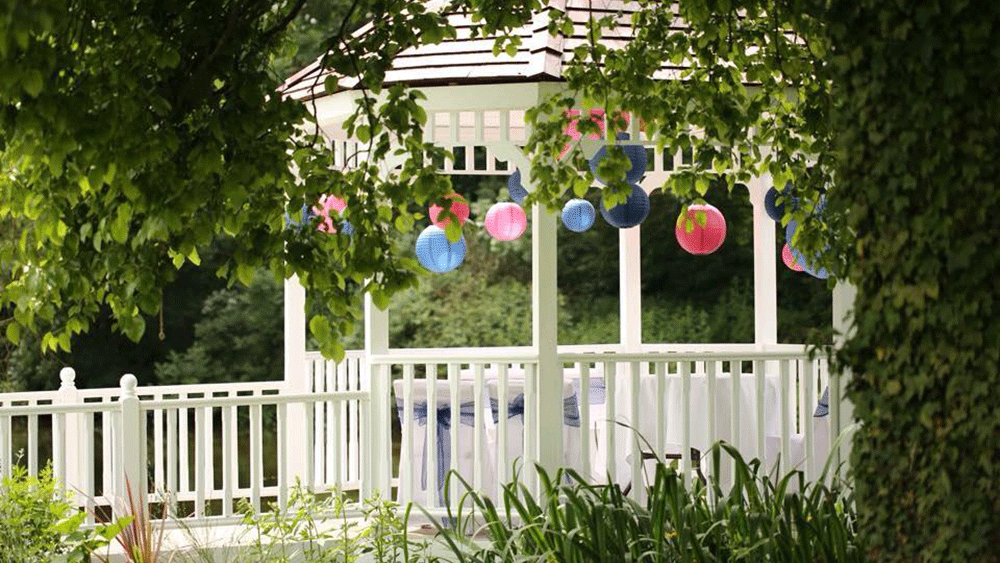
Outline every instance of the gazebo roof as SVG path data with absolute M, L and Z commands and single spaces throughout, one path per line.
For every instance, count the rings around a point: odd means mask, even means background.
M 617 14 L 617 25 L 603 33 L 602 42 L 621 46 L 632 40 L 631 14 L 639 10 L 638 4 L 620 0 L 555 0 L 544 10 L 535 14 L 532 23 L 511 32 L 522 40 L 514 56 L 504 53 L 494 56 L 493 51 L 495 36 L 472 38 L 472 31 L 477 25 L 467 13 L 447 13 L 448 22 L 457 30 L 457 38 L 406 50 L 398 55 L 386 75 L 385 84 L 403 83 L 416 86 L 426 86 L 561 81 L 564 64 L 572 57 L 574 49 L 587 41 L 586 31 L 589 20 Z M 322 68 L 321 58 L 288 78 L 280 89 L 285 95 L 298 99 L 310 99 L 325 96 L 324 80 L 332 71 Z M 567 12 L 576 24 L 572 36 L 551 36 L 548 32 L 548 12 L 554 6 Z M 666 67 L 661 71 L 665 77 L 681 68 Z M 357 34 L 367 33 L 370 24 L 358 29 Z M 347 89 L 354 85 L 350 82 L 342 85 Z

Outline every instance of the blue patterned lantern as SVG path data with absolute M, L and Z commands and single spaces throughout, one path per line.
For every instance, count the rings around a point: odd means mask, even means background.
M 521 205 L 528 194 L 528 192 L 521 183 L 521 174 L 517 168 L 509 177 L 507 185 L 508 187 L 508 192 L 512 200 L 520 205 Z
M 631 163 L 631 168 L 626 172 L 625 181 L 631 184 L 637 183 L 645 175 L 647 164 L 647 154 L 644 146 L 640 145 L 619 145 Z M 596 179 L 606 185 L 607 181 L 600 177 L 597 172 L 599 163 L 607 156 L 608 147 L 606 145 L 601 147 L 589 161 L 590 168 Z M 630 136 L 626 133 L 618 133 L 617 140 L 629 140 Z
M 308 223 L 313 216 L 312 210 L 308 206 L 304 204 L 301 210 L 301 217 L 297 220 L 292 218 L 289 214 L 285 213 L 285 228 L 297 227 L 300 228 Z
M 572 199 L 565 204 L 562 213 L 562 221 L 565 226 L 572 231 L 577 232 L 584 232 L 591 228 L 596 218 L 596 213 L 595 209 L 591 203 L 584 199 Z
M 429 270 L 436 273 L 444 273 L 455 269 L 463 262 L 466 252 L 466 244 L 463 236 L 453 243 L 449 242 L 445 230 L 432 225 L 424 229 L 418 237 L 416 244 L 416 252 L 419 263 Z
M 797 205 L 797 199 L 790 196 L 792 185 L 791 183 L 786 183 L 785 187 L 780 193 L 783 197 L 782 203 L 778 205 L 777 200 L 779 193 L 775 187 L 769 189 L 765 196 L 764 203 L 766 212 L 769 217 L 776 222 L 780 222 L 785 213 L 785 204 L 791 201 L 793 208 Z
M 649 197 L 643 189 L 637 185 L 632 184 L 632 193 L 628 197 L 625 203 L 617 205 L 609 209 L 606 208 L 602 198 L 601 207 L 601 213 L 607 223 L 619 228 L 631 228 L 641 223 L 649 213 L 650 207 Z
M 815 257 L 809 259 L 800 251 L 791 245 L 792 239 L 799 225 L 797 221 L 791 220 L 786 227 L 785 233 L 787 242 L 791 252 L 795 264 L 800 265 L 804 271 L 810 275 L 819 279 L 827 279 L 830 275 L 825 267 L 814 267 Z

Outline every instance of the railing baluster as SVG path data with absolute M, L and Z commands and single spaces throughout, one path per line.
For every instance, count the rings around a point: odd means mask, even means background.
M 334 434 L 335 437 L 339 435 L 339 439 L 335 451 L 340 460 L 337 466 L 338 476 L 336 482 L 343 483 L 352 479 L 350 471 L 351 455 L 357 455 L 356 446 L 348 442 L 348 411 L 354 406 L 352 400 L 346 404 L 338 402 L 334 405 L 337 412 L 337 423 L 339 432 Z M 338 364 L 337 377 L 337 391 L 347 391 L 349 382 L 348 374 L 350 361 L 345 361 Z
M 447 373 L 450 396 L 450 430 L 449 434 L 450 442 L 450 470 L 457 472 L 459 468 L 459 462 L 460 456 L 458 435 L 461 422 L 461 409 L 459 391 L 459 364 L 449 363 L 447 369 Z M 450 479 L 449 494 L 449 503 L 455 503 L 458 498 L 458 479 L 453 477 Z
M 524 376 L 524 384 L 523 449 L 525 465 L 524 471 L 530 489 L 538 496 L 539 492 L 539 481 L 536 466 L 538 460 L 537 439 L 537 432 L 538 408 L 536 392 L 536 363 L 522 364 Z M 562 416 L 559 416 L 560 425 L 558 429 L 552 431 L 562 432 L 564 421 Z
M 630 431 L 631 457 L 631 479 L 632 487 L 630 492 L 633 499 L 641 502 L 641 495 L 640 490 L 644 489 L 642 477 L 643 462 L 639 439 L 639 432 L 641 428 L 640 419 L 640 363 L 634 360 L 630 365 L 630 422 L 632 427 Z
M 424 470 L 427 476 L 427 493 L 426 505 L 433 507 L 440 506 L 437 492 L 440 486 L 438 475 L 437 412 L 437 364 L 427 364 L 425 377 L 426 385 L 426 404 L 427 420 L 425 446 L 427 452 L 425 456 L 426 464 Z
M 34 476 L 38 476 L 38 415 L 33 414 L 28 416 L 28 470 L 30 475 Z
M 154 451 L 154 490 L 159 493 L 163 492 L 165 487 L 164 454 L 164 445 L 163 410 L 157 409 L 152 412 L 153 421 L 154 439 L 153 447 Z M 154 395 L 154 399 L 159 400 L 163 397 Z
M 362 468 L 359 449 L 361 445 L 359 442 L 361 435 L 369 430 L 367 427 L 362 429 L 359 425 L 359 410 L 360 406 L 357 401 L 350 401 L 348 409 L 349 413 L 349 429 L 350 438 L 348 442 L 349 446 L 349 453 L 350 473 L 353 479 L 361 479 L 362 474 L 361 472 Z M 348 361 L 348 390 L 357 390 L 361 389 L 359 378 L 360 366 L 358 361 Z M 371 444 L 366 443 L 365 447 Z M 373 486 L 374 482 L 368 485 Z
M 732 390 L 730 428 L 733 447 L 738 451 L 741 451 L 742 433 L 739 416 L 742 390 L 742 361 L 735 359 L 730 361 L 730 375 Z M 735 480 L 737 468 L 737 459 L 731 459 L 732 469 L 732 475 Z
M 58 482 L 65 487 L 66 479 L 66 458 L 65 454 L 66 444 L 66 414 L 62 413 L 52 414 L 52 459 L 53 475 Z
M 480 363 L 473 364 L 474 380 L 473 401 L 474 405 L 473 456 L 473 484 L 474 490 L 478 493 L 482 493 L 482 477 L 483 465 L 482 460 L 483 452 L 482 447 L 484 422 L 482 418 L 483 410 L 482 400 L 484 381 L 484 366 Z M 479 125 L 481 125 L 481 114 L 479 114 Z
M 666 452 L 667 444 L 667 422 L 666 401 L 666 388 L 667 384 L 666 375 L 667 364 L 664 362 L 657 362 L 655 366 L 656 388 L 656 399 L 654 413 L 656 424 L 656 441 L 657 455 L 662 457 Z
M 222 463 L 223 494 L 222 503 L 222 516 L 229 516 L 233 514 L 233 491 L 237 484 L 236 479 L 237 471 L 235 467 L 237 459 L 234 454 L 235 450 L 234 445 L 236 438 L 235 434 L 236 426 L 236 406 L 225 406 L 222 413 L 223 436 L 222 453 L 223 458 Z
M 717 373 L 719 361 L 711 360 L 706 363 L 706 373 L 708 393 L 708 443 L 709 449 L 718 440 L 716 407 L 717 395 Z M 714 464 L 710 462 L 706 464 L 708 471 L 714 471 Z M 717 479 L 718 476 L 712 473 L 712 477 Z M 701 452 L 703 458 L 707 452 Z
M 102 494 L 110 499 L 114 493 L 113 473 L 115 466 L 115 461 L 113 457 L 112 442 L 114 438 L 114 427 L 112 419 L 112 413 L 108 411 L 101 412 L 102 446 Z M 176 450 L 173 450 L 174 453 L 173 464 L 174 471 L 176 471 Z M 176 484 L 176 472 L 173 472 L 174 478 L 173 483 Z M 176 436 L 176 427 L 174 424 L 173 428 L 174 436 Z M 171 490 L 176 490 L 173 486 Z M 107 402 L 111 401 L 110 397 Z
M 816 468 L 816 462 L 814 448 L 813 417 L 813 410 L 816 403 L 816 394 L 814 388 L 814 377 L 812 361 L 808 358 L 802 359 L 803 365 L 803 392 L 805 396 L 803 414 L 805 421 L 804 426 L 806 457 L 806 481 L 812 481 L 817 477 Z
M 789 393 L 790 387 L 789 383 L 790 379 L 789 366 L 788 360 L 780 360 L 781 394 L 780 400 L 781 424 L 781 455 L 778 467 L 779 467 L 777 474 L 779 477 L 788 472 L 792 467 L 790 452 L 791 416 L 791 407 Z
M 194 410 L 195 417 L 195 491 L 194 514 L 195 518 L 202 518 L 205 514 L 205 491 L 206 485 L 205 456 L 206 445 L 205 436 L 205 409 L 199 408 Z
M 10 415 L 0 415 L 0 477 L 10 476 L 12 459 L 13 439 L 11 417 Z
M 250 494 L 251 504 L 255 512 L 259 514 L 261 507 L 262 465 L 262 406 L 258 404 L 250 405 Z
M 413 479 L 416 472 L 412 462 L 414 433 L 413 416 L 413 384 L 415 365 L 408 363 L 403 365 L 403 380 L 402 397 L 397 397 L 397 401 L 402 403 L 403 409 L 401 420 L 401 446 L 399 476 L 399 493 L 400 503 L 404 505 L 412 500 L 413 484 Z
M 691 365 L 690 361 L 685 360 L 680 363 L 680 370 L 682 385 L 682 403 L 683 407 L 682 422 L 682 433 L 681 472 L 682 482 L 686 483 L 690 479 L 690 475 L 692 467 L 691 451 L 691 403 L 690 399 L 691 379 Z
M 324 463 L 329 457 L 326 448 L 327 442 L 326 435 L 324 406 L 322 402 L 313 409 L 313 414 L 307 425 L 313 428 L 312 436 L 313 454 L 312 472 L 314 476 L 325 476 Z M 324 368 L 329 362 L 319 361 L 310 361 L 307 366 L 311 373 L 313 390 L 317 392 L 330 390 L 325 385 Z M 312 487 L 314 483 L 303 483 L 307 487 Z
M 191 492 L 190 483 L 190 475 L 191 465 L 189 462 L 190 434 L 189 433 L 188 408 L 181 408 L 178 412 L 178 458 L 179 482 L 178 484 L 180 493 L 187 493 Z M 186 398 L 185 395 L 180 398 Z
M 757 430 L 757 447 L 758 457 L 761 462 L 761 466 L 766 472 L 770 470 L 767 462 L 766 447 L 766 435 L 765 404 L 766 400 L 765 395 L 765 382 L 766 374 L 764 360 L 754 360 L 754 371 L 756 387 L 756 408 Z
M 82 413 L 82 440 L 81 451 L 88 455 L 87 459 L 82 460 L 81 467 L 82 471 L 81 475 L 82 495 L 86 515 L 85 522 L 88 526 L 94 523 L 95 498 L 95 492 L 94 458 L 89 456 L 94 450 L 94 435 L 95 413 Z
M 617 470 L 616 466 L 617 458 L 617 454 L 615 451 L 615 434 L 617 430 L 616 421 L 616 407 L 615 403 L 616 387 L 616 364 L 613 362 L 605 362 L 604 366 L 606 389 L 606 396 L 605 403 L 607 419 L 605 423 L 606 428 L 605 443 L 605 456 L 606 470 L 611 483 L 615 483 L 617 478 Z
M 205 470 L 205 493 L 207 499 L 214 499 L 215 484 L 214 471 L 215 467 L 214 452 L 215 437 L 214 426 L 214 407 L 205 407 L 204 431 L 205 449 L 203 463 Z M 210 391 L 206 396 L 211 396 Z
M 280 403 L 276 405 L 276 439 L 278 447 L 277 468 L 278 505 L 280 509 L 284 510 L 287 506 L 288 500 L 288 491 L 287 448 L 288 435 L 287 430 L 287 403 Z M 305 485 L 308 487 L 312 483 L 308 481 Z M 310 440 L 305 443 L 312 443 Z
M 509 409 L 508 388 L 508 367 L 506 363 L 497 364 L 498 376 L 497 399 L 498 406 L 497 423 L 497 497 L 497 503 L 503 498 L 503 486 L 509 480 L 508 470 L 510 461 L 507 456 L 509 452 L 507 434 Z
M 336 472 L 340 461 L 339 450 L 342 446 L 342 442 L 336 442 L 340 435 L 334 431 L 334 422 L 339 412 L 334 410 L 334 405 L 339 405 L 341 401 L 328 401 L 321 405 L 317 405 L 317 412 L 325 414 L 324 442 L 325 446 L 325 470 L 317 474 L 319 479 L 323 479 L 323 484 L 327 486 L 341 486 Z M 336 376 L 338 365 L 332 361 L 326 361 L 325 366 L 325 391 L 330 392 L 336 391 Z
M 579 399 L 581 438 L 581 476 L 589 482 L 593 480 L 591 461 L 591 449 L 590 442 L 592 438 L 592 432 L 590 418 L 590 366 L 589 362 L 578 362 L 580 376 L 579 385 Z

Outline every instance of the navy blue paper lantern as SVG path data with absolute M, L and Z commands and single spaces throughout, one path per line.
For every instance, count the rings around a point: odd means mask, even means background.
M 453 243 L 449 242 L 445 230 L 431 224 L 419 236 L 416 243 L 416 251 L 419 263 L 429 270 L 436 273 L 444 273 L 455 269 L 463 262 L 466 252 L 466 244 L 463 236 Z
M 619 145 L 633 166 L 626 172 L 625 181 L 631 184 L 635 184 L 645 175 L 647 164 L 647 154 L 644 146 L 640 145 Z M 601 147 L 589 161 L 590 169 L 597 180 L 606 185 L 607 181 L 600 177 L 597 172 L 599 163 L 607 156 L 608 147 L 606 145 Z M 626 133 L 618 133 L 617 140 L 629 140 L 630 136 Z
M 802 267 L 803 271 L 814 277 L 821 279 L 827 279 L 830 275 L 825 267 L 814 267 L 815 257 L 809 259 L 800 251 L 790 244 L 798 226 L 798 222 L 792 219 L 786 227 L 785 233 L 786 235 L 786 241 L 790 249 L 794 262 Z
M 508 192 L 512 200 L 520 205 L 528 195 L 528 191 L 521 185 L 521 175 L 518 169 L 514 169 L 516 170 L 509 176 L 507 185 L 508 187 Z
M 781 192 L 783 199 L 781 204 L 776 203 L 779 193 L 775 187 L 769 189 L 765 196 L 764 204 L 767 215 L 776 222 L 780 222 L 785 213 L 785 204 L 790 201 L 794 208 L 797 204 L 797 199 L 790 196 L 792 185 L 788 182 L 785 187 Z
M 596 218 L 596 212 L 594 207 L 589 201 L 582 199 L 572 199 L 566 203 L 562 211 L 562 221 L 565 226 L 572 231 L 577 232 L 584 232 L 591 228 Z
M 632 194 L 628 196 L 626 202 L 615 206 L 610 209 L 606 208 L 602 198 L 601 207 L 601 213 L 607 223 L 619 228 L 631 228 L 641 223 L 649 213 L 650 207 L 649 197 L 643 189 L 637 185 L 633 184 L 632 189 Z

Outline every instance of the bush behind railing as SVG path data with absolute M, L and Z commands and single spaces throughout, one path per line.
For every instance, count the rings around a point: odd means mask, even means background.
M 864 557 L 855 535 L 856 518 L 850 485 L 834 479 L 827 486 L 826 471 L 820 481 L 808 484 L 800 471 L 794 471 L 779 479 L 762 473 L 759 461 L 745 461 L 734 447 L 721 442 L 709 453 L 716 470 L 710 474 L 718 476 L 722 452 L 736 460 L 732 487 L 725 492 L 713 476 L 706 484 L 696 479 L 688 486 L 676 468 L 658 462 L 644 505 L 625 495 L 618 485 L 589 485 L 573 470 L 560 470 L 552 477 L 539 467 L 540 494 L 536 497 L 518 480 L 504 487 L 500 507 L 488 498 L 469 490 L 468 483 L 456 510 L 439 526 L 441 537 L 460 562 L 471 561 L 493 563 L 523 561 L 566 562 L 599 562 L 616 561 L 671 562 L 712 561 L 860 562 Z M 487 543 L 470 539 L 487 533 Z

